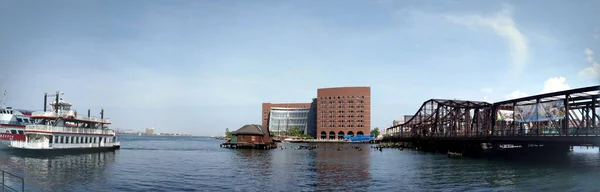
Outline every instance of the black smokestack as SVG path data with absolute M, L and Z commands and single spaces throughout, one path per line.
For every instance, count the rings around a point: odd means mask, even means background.
M 55 109 L 56 113 L 58 113 L 58 109 L 59 97 L 59 93 L 57 90 L 56 95 Z
M 47 110 L 47 93 L 44 93 L 44 104 L 43 109 L 44 107 L 44 112 L 48 111 Z

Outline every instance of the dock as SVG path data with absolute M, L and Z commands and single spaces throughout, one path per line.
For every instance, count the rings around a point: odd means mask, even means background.
M 228 142 L 220 144 L 220 147 L 225 148 L 237 148 L 256 149 L 273 149 L 277 148 L 277 145 L 274 143 L 266 144 L 268 143 L 233 143 Z

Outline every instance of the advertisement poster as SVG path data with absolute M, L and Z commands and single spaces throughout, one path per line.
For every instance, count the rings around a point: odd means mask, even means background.
M 515 109 L 515 116 L 516 122 L 528 122 L 547 121 L 563 119 L 565 117 L 566 111 L 564 104 L 564 100 L 553 101 L 549 102 L 533 104 L 518 106 Z
M 497 113 L 497 120 L 500 121 L 513 121 L 513 111 L 509 110 L 498 110 Z
M 538 106 L 538 121 L 542 121 L 557 120 L 562 119 L 565 117 L 566 111 L 564 104 L 564 100 L 557 100 L 559 101 L 555 101 L 543 103 L 539 103 Z
M 530 104 L 528 105 L 516 106 L 515 111 L 515 121 L 518 122 L 529 122 L 536 121 L 537 113 L 537 109 L 536 111 L 537 105 L 535 104 Z

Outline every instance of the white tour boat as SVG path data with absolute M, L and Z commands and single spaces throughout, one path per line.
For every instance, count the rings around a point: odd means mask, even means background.
M 18 140 L 25 141 L 24 129 L 25 131 L 25 126 L 32 123 L 30 118 L 31 112 L 25 110 L 21 110 L 13 109 L 10 107 L 6 107 L 6 93 L 5 91 L 4 96 L 3 104 L 0 108 L 0 148 L 3 148 L 7 146 L 11 140 Z
M 78 116 L 77 112 L 71 109 L 72 104 L 64 101 L 60 97 L 63 93 L 56 92 L 56 101 L 50 103 L 53 111 L 46 111 L 46 106 L 48 94 L 45 94 L 44 101 L 44 111 L 37 112 L 33 112 L 30 117 L 34 122 L 34 124 L 26 125 L 24 130 L 25 140 L 11 140 L 8 147 L 15 149 L 33 151 L 79 150 L 88 151 L 103 151 L 114 150 L 120 148 L 120 143 L 117 139 L 115 131 L 108 128 L 109 120 L 104 118 L 104 112 L 102 109 L 100 118 L 90 116 L 90 110 L 86 116 Z

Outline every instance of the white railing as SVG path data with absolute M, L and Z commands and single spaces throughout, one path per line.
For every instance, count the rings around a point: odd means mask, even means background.
M 10 121 L 0 120 L 0 124 L 6 124 L 21 125 L 26 125 L 29 123 L 14 121 Z
M 102 119 L 98 117 L 91 117 L 83 116 L 79 116 L 75 118 L 77 119 L 90 121 L 99 122 L 106 123 L 110 123 L 109 119 Z
M 57 113 L 53 111 L 39 112 L 33 112 L 31 116 L 34 117 L 64 117 L 75 116 L 75 111 L 71 110 L 67 111 L 60 111 Z M 90 121 L 106 123 L 110 123 L 109 119 L 105 118 L 106 119 L 102 119 L 99 117 L 93 117 L 81 116 L 77 116 L 76 119 Z
M 42 111 L 32 112 L 31 116 L 36 116 L 53 117 L 61 117 L 70 116 L 74 116 L 74 111 L 70 110 L 68 111 L 60 111 L 57 113 L 53 111 L 48 111 L 44 112 Z
M 45 125 L 27 125 L 25 129 L 25 132 L 30 131 L 42 131 L 55 132 L 68 133 L 89 134 L 103 134 L 114 135 L 116 131 L 109 129 L 100 129 L 80 128 L 74 128 L 60 127 Z
M 48 142 L 35 142 L 17 141 L 11 141 L 10 144 L 11 147 L 15 148 L 19 148 L 36 149 L 47 149 L 51 148 Z

